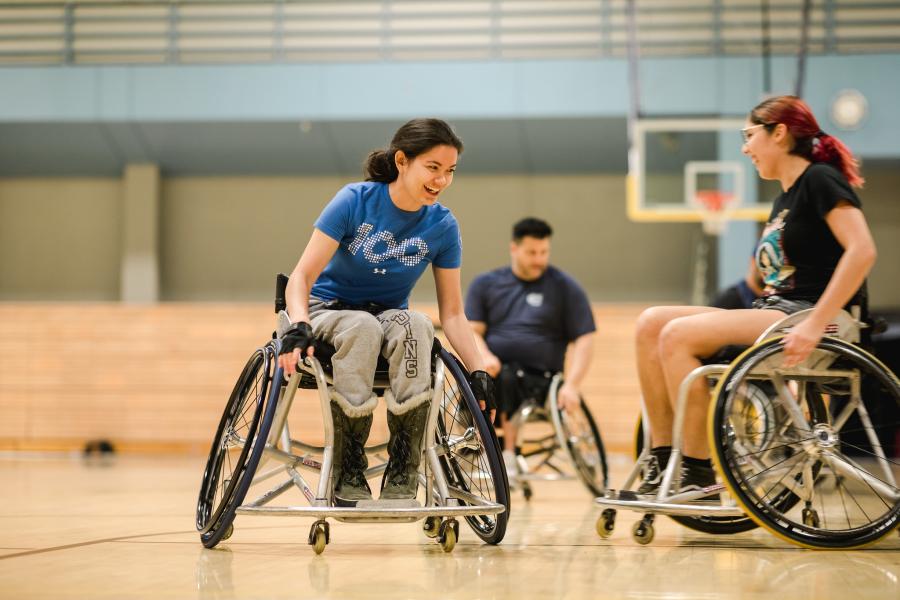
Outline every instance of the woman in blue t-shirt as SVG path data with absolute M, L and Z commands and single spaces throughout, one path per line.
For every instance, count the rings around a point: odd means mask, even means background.
M 283 338 L 279 364 L 291 375 L 303 354 L 312 355 L 314 337 L 334 345 L 331 413 L 335 425 L 333 481 L 335 502 L 346 507 L 373 498 L 364 474 L 368 462 L 364 451 L 378 399 L 372 390 L 378 357 L 382 354 L 389 364 L 390 389 L 385 392 L 390 433 L 388 451 L 390 458 L 382 483 L 381 499 L 415 499 L 421 448 L 431 396 L 431 354 L 434 332 L 430 318 L 408 309 L 408 298 L 415 283 L 431 263 L 436 286 L 440 320 L 449 341 L 470 370 L 472 389 L 485 411 L 494 409 L 492 386 L 463 311 L 460 277 L 461 243 L 457 219 L 436 199 L 451 184 L 463 144 L 447 123 L 437 119 L 413 119 L 396 131 L 389 148 L 370 152 L 365 164 L 366 181 L 347 185 L 338 192 L 318 218 L 312 235 L 288 282 L 286 294 L 288 312 L 293 323 Z
M 765 289 L 751 309 L 726 310 L 708 307 L 665 306 L 647 309 L 638 320 L 636 339 L 639 378 L 651 428 L 651 458 L 638 494 L 655 494 L 672 449 L 673 404 L 682 380 L 720 347 L 731 344 L 751 344 L 769 326 L 789 314 L 813 307 L 810 316 L 792 329 L 784 338 L 784 367 L 792 367 L 804 361 L 812 352 L 830 322 L 845 306 L 863 302 L 865 278 L 876 260 L 876 249 L 854 188 L 863 184 L 853 155 L 837 138 L 823 133 L 807 103 L 792 95 L 769 98 L 751 110 L 743 131 L 743 153 L 750 157 L 761 178 L 780 181 L 782 192 L 776 200 L 755 252 L 756 267 Z M 689 394 L 685 417 L 681 491 L 707 487 L 717 482 L 710 462 L 705 429 L 709 395 L 707 383 L 697 379 Z

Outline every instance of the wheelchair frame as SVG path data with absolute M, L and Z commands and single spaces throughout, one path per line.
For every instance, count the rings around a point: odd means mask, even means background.
M 718 494 L 724 499 L 723 493 L 731 491 L 726 484 L 718 483 L 705 489 L 673 494 L 682 462 L 683 427 L 689 391 L 692 385 L 698 378 L 705 377 L 719 379 L 714 398 L 718 398 L 724 382 L 722 376 L 731 369 L 736 360 L 727 364 L 710 364 L 699 367 L 687 375 L 680 385 L 675 407 L 672 452 L 656 496 L 653 500 L 638 499 L 631 488 L 637 483 L 650 455 L 650 438 L 649 427 L 644 427 L 642 451 L 626 480 L 622 491 L 610 490 L 605 497 L 596 498 L 596 503 L 605 508 L 595 526 L 600 537 L 608 537 L 614 529 L 617 508 L 645 513 L 641 520 L 635 523 L 631 533 L 639 544 L 649 544 L 654 536 L 653 521 L 656 514 L 668 515 L 689 526 L 693 526 L 678 517 L 699 517 L 746 520 L 751 518 L 730 495 L 721 505 L 703 504 L 694 502 L 710 495 Z M 775 381 L 777 393 L 783 394 L 786 376 L 793 376 L 812 381 L 844 376 L 855 378 L 855 394 L 859 392 L 859 376 L 829 369 L 827 365 L 816 364 L 816 351 L 804 364 L 792 369 L 779 369 L 773 374 L 743 373 L 746 377 Z M 859 342 L 862 323 L 843 310 L 826 331 L 826 337 L 844 345 Z M 808 316 L 811 309 L 787 316 L 764 331 L 742 357 L 767 344 L 776 344 L 784 333 Z M 780 484 L 787 491 L 808 502 L 812 486 L 792 479 Z M 881 488 L 889 498 L 896 494 L 896 482 L 888 466 L 884 464 L 886 482 L 871 482 L 872 486 Z M 741 523 L 742 526 L 729 528 L 727 524 L 714 533 L 731 533 L 749 529 L 760 523 L 771 530 L 758 516 L 753 516 L 754 523 Z M 872 431 L 866 432 L 873 449 L 873 455 L 883 463 L 889 463 L 877 438 Z M 793 419 L 804 422 L 804 416 L 796 403 L 786 403 Z M 814 547 L 839 547 L 812 544 L 789 539 L 793 542 Z M 648 423 L 646 409 L 642 404 L 642 421 Z M 819 481 L 817 472 L 806 476 L 814 482 Z M 705 532 L 704 527 L 692 527 Z M 716 434 L 710 430 L 711 439 Z M 720 471 L 720 476 L 728 477 Z
M 588 476 L 580 471 L 577 458 L 573 449 L 575 441 L 568 437 L 558 403 L 558 391 L 563 381 L 562 373 L 556 373 L 550 380 L 548 391 L 543 403 L 539 405 L 536 400 L 526 400 L 510 418 L 517 429 L 516 448 L 523 448 L 522 453 L 517 455 L 517 465 L 520 471 L 515 480 L 521 485 L 525 499 L 529 500 L 534 495 L 529 482 L 534 481 L 555 481 L 579 478 L 588 490 L 596 496 L 602 494 L 608 486 L 608 468 L 604 446 L 596 422 L 582 398 L 580 409 L 584 413 L 589 431 L 583 432 L 568 432 L 569 434 L 594 438 L 601 481 L 588 480 Z M 551 423 L 553 434 L 534 439 L 526 437 L 527 424 L 532 420 Z M 552 462 L 561 449 L 569 461 L 576 474 L 569 474 Z M 533 457 L 540 457 L 540 462 L 533 467 L 527 461 Z M 548 473 L 537 472 L 545 467 L 554 472 Z
M 330 540 L 329 517 L 342 522 L 413 522 L 425 519 L 425 535 L 436 538 L 445 552 L 452 552 L 459 535 L 458 517 L 496 517 L 496 530 L 490 539 L 476 532 L 485 542 L 499 543 L 505 533 L 509 499 L 508 485 L 495 436 L 475 403 L 461 369 L 453 356 L 436 343 L 433 364 L 433 393 L 424 442 L 424 465 L 418 479 L 425 489 L 425 506 L 419 506 L 417 501 L 375 500 L 362 502 L 353 507 L 332 507 L 332 477 L 334 433 L 328 389 L 331 380 L 317 357 L 306 357 L 298 369 L 284 384 L 283 369 L 277 368 L 271 378 L 265 415 L 260 425 L 246 470 L 232 476 L 253 479 L 241 485 L 215 523 L 204 522 L 201 529 L 201 508 L 209 474 L 208 465 L 198 505 L 198 525 L 204 545 L 211 547 L 232 535 L 234 514 L 278 516 L 284 515 L 314 517 L 307 541 L 319 555 Z M 291 438 L 287 418 L 302 378 L 313 375 L 324 419 L 324 446 L 314 446 Z M 450 483 L 442 461 L 457 449 L 487 451 L 495 497 L 492 501 Z M 472 420 L 463 434 L 438 439 L 438 420 L 443 410 L 445 384 L 449 386 L 447 370 L 462 402 L 466 403 Z M 281 338 L 290 323 L 287 312 L 279 310 L 275 339 L 260 350 L 272 357 L 277 356 Z M 292 488 L 297 488 L 309 502 L 309 506 L 271 506 L 274 500 Z M 252 485 L 280 475 L 285 473 L 287 478 L 247 503 L 243 503 L 245 495 Z M 315 488 L 305 480 L 300 470 L 319 473 L 319 480 Z M 386 462 L 366 469 L 367 479 L 384 473 Z M 243 447 L 247 440 L 235 439 L 232 431 L 223 443 L 234 440 L 234 447 Z M 385 451 L 387 444 L 366 447 L 367 453 Z M 263 472 L 256 472 L 268 460 L 279 464 Z M 389 381 L 375 381 L 374 389 L 386 389 Z M 214 440 L 210 458 L 216 453 L 218 440 Z

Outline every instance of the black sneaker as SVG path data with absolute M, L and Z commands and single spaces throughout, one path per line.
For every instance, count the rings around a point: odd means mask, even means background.
M 692 464 L 683 461 L 681 465 L 681 472 L 679 493 L 704 490 L 712 488 L 718 489 L 715 470 L 710 466 L 704 466 Z M 719 494 L 716 493 L 697 499 L 698 501 L 707 502 L 719 502 Z
M 663 477 L 663 473 L 668 463 L 668 457 L 670 451 L 665 452 L 665 456 L 661 459 L 661 453 L 652 448 L 644 469 L 644 476 L 640 486 L 635 493 L 639 496 L 656 496 Z

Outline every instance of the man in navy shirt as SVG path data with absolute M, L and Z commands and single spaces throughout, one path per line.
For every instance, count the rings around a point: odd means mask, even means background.
M 525 218 L 514 225 L 510 247 L 511 265 L 482 274 L 475 278 L 467 292 L 465 313 L 474 331 L 476 342 L 485 361 L 485 370 L 497 380 L 500 418 L 504 440 L 504 458 L 509 474 L 514 477 L 517 472 L 515 455 L 516 429 L 509 417 L 516 411 L 526 395 L 541 398 L 545 396 L 553 373 L 563 371 L 567 347 L 572 344 L 572 354 L 565 380 L 558 393 L 559 407 L 568 411 L 578 407 L 580 400 L 580 387 L 591 362 L 595 326 L 590 304 L 584 291 L 573 278 L 549 264 L 551 228 L 546 222 L 535 218 Z

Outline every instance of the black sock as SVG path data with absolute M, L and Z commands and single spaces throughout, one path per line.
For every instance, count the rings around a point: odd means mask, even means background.
M 672 450 L 672 446 L 660 446 L 656 447 L 651 447 L 651 454 L 657 457 L 659 463 L 660 469 L 665 469 L 668 463 Z
M 712 468 L 711 459 L 700 459 L 692 457 L 687 456 L 683 456 L 682 461 L 685 464 L 693 466 L 700 467 Z

